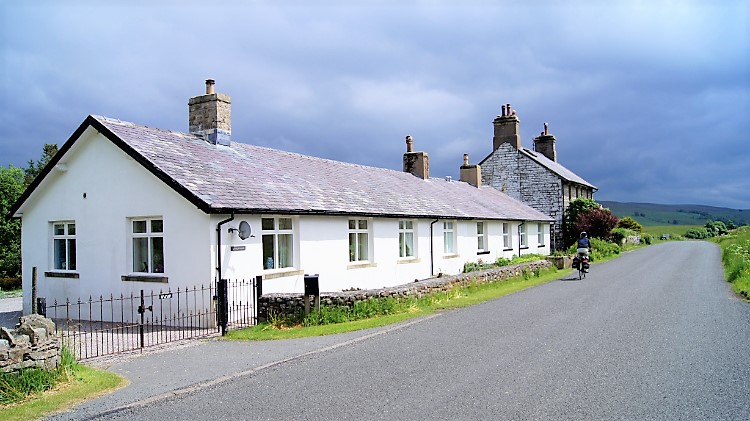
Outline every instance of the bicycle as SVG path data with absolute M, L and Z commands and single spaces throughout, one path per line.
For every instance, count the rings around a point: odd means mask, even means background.
M 589 257 L 587 252 L 582 252 L 578 251 L 580 252 L 574 257 L 573 261 L 573 265 L 572 265 L 574 269 L 578 269 L 579 281 L 585 278 L 587 273 L 590 266 L 589 261 Z

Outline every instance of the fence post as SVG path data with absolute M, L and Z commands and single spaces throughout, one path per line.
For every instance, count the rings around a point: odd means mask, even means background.
M 144 335 L 145 313 L 145 308 L 144 291 L 142 288 L 140 291 L 140 305 L 138 311 L 140 314 L 139 334 L 140 342 L 140 348 L 144 348 Z
M 221 331 L 222 336 L 226 335 L 227 328 L 228 322 L 228 279 L 220 279 L 217 292 L 219 299 L 218 305 L 219 309 L 218 314 Z
M 257 275 L 255 279 L 255 283 L 254 306 L 254 324 L 256 325 L 258 324 L 259 306 L 259 299 L 262 294 L 262 289 L 263 275 Z
M 37 314 L 37 302 L 36 304 L 37 298 L 37 268 L 35 265 L 32 269 L 32 276 L 31 299 L 31 314 Z

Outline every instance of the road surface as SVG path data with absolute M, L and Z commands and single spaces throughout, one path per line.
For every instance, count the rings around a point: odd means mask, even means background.
M 634 251 L 612 261 L 593 265 L 589 276 L 583 282 L 572 276 L 469 308 L 445 312 L 436 317 L 361 339 L 324 348 L 215 382 L 201 382 L 152 399 L 144 398 L 116 408 L 88 404 L 86 417 L 109 419 L 209 420 L 230 419 L 660 419 L 750 419 L 750 305 L 734 296 L 723 277 L 718 246 L 705 242 L 669 242 Z M 195 353 L 179 362 L 185 369 L 212 364 L 212 355 Z M 265 347 L 265 343 L 250 344 L 248 350 Z M 83 416 L 75 411 L 59 418 Z

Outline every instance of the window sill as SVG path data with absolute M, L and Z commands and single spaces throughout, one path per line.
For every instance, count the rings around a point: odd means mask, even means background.
M 452 259 L 460 257 L 460 254 L 452 253 L 448 254 L 443 255 L 443 259 Z
M 529 246 L 521 246 L 520 248 L 521 250 L 525 250 L 529 249 Z
M 372 268 L 377 267 L 377 263 L 373 262 L 366 261 L 364 262 L 350 262 L 347 266 L 347 270 L 352 269 L 368 268 Z
M 145 274 L 137 274 L 121 275 L 121 281 L 128 282 L 141 282 L 164 283 L 168 283 L 168 277 L 163 275 L 153 275 L 143 273 Z
M 291 276 L 305 275 L 303 270 L 299 270 L 292 268 L 285 268 L 283 269 L 275 269 L 267 270 L 267 272 L 262 275 L 264 280 L 275 279 Z
M 511 248 L 505 248 L 503 249 L 504 253 L 506 251 L 512 251 L 515 249 Z
M 543 244 L 536 245 L 538 246 L 536 247 L 540 248 L 547 247 Z
M 43 274 L 47 277 L 54 278 L 71 278 L 78 279 L 79 277 L 79 273 L 75 272 L 67 272 L 51 271 L 47 271 Z
M 477 252 L 477 255 L 485 255 L 490 254 L 490 251 L 488 250 L 481 250 Z
M 397 264 L 407 264 L 420 263 L 421 261 L 421 259 L 417 258 L 400 258 L 397 262 Z

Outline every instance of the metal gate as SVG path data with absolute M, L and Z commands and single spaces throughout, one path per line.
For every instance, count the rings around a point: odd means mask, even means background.
M 74 301 L 67 299 L 62 303 L 56 302 L 39 311 L 55 321 L 56 330 L 62 337 L 63 342 L 80 360 L 132 351 L 141 351 L 145 348 L 177 341 L 215 336 L 225 334 L 228 330 L 251 326 L 257 324 L 257 297 L 260 292 L 260 281 L 252 280 L 226 280 L 193 287 L 134 293 L 128 295 L 91 297 L 87 300 L 78 299 Z

